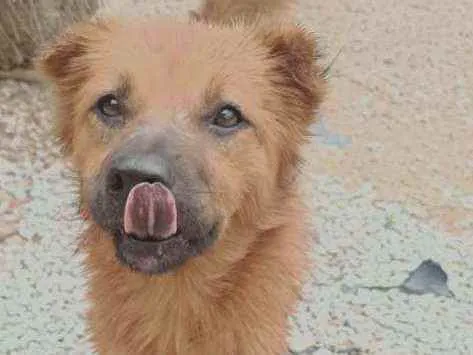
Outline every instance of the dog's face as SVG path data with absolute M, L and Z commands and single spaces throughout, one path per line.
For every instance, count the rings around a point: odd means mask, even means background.
M 314 48 L 311 37 L 298 28 L 261 28 L 215 27 L 202 23 L 181 23 L 157 19 L 145 21 L 110 21 L 79 25 L 60 38 L 40 59 L 40 67 L 56 84 L 59 105 L 58 132 L 67 152 L 72 156 L 80 177 L 82 199 L 92 215 L 92 221 L 113 237 L 119 260 L 136 270 L 146 273 L 159 273 L 176 268 L 192 257 L 198 256 L 218 238 L 254 238 L 250 235 L 235 236 L 227 231 L 239 223 L 254 227 L 264 222 L 264 211 L 278 203 L 291 188 L 301 145 L 320 99 L 321 83 L 314 60 Z

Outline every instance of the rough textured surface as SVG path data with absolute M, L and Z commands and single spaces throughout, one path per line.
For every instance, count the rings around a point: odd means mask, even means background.
M 437 0 L 428 2 L 411 0 L 400 2 L 385 0 L 336 1 L 300 0 L 299 16 L 317 31 L 326 45 L 327 62 L 343 47 L 332 69 L 332 92 L 322 111 L 323 122 L 314 128 L 314 138 L 306 150 L 307 166 L 303 182 L 309 206 L 313 209 L 314 245 L 312 253 L 316 266 L 309 276 L 303 298 L 293 319 L 292 352 L 299 354 L 363 353 L 384 354 L 469 354 L 473 348 L 473 181 L 472 176 L 473 158 L 473 74 L 472 70 L 473 2 L 461 0 L 452 5 Z M 83 313 L 86 307 L 80 254 L 75 254 L 77 234 L 82 227 L 76 212 L 72 175 L 63 162 L 50 134 L 51 112 L 47 94 L 38 87 L 10 82 L 0 82 L 0 354 L 90 354 L 84 338 Z M 399 285 L 426 259 L 437 261 L 448 275 L 448 286 L 455 297 L 408 294 Z M 186 1 L 178 1 L 174 9 L 169 3 L 158 2 L 165 13 L 187 10 Z
M 67 26 L 73 21 L 80 20 L 88 17 L 96 11 L 98 4 L 98 0 L 4 0 L 2 3 L 2 10 L 0 13 L 0 70 L 5 70 L 20 66 L 21 67 L 29 65 L 32 57 L 40 45 L 47 41 L 59 31 Z

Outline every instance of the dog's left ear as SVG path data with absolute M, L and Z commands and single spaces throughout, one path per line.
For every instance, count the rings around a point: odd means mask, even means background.
M 316 47 L 316 40 L 314 35 L 308 31 L 298 26 L 292 25 L 283 25 L 277 28 L 272 27 L 263 30 L 259 33 L 259 37 L 268 49 L 269 53 L 269 58 L 273 63 L 271 72 L 270 73 L 272 82 L 278 89 L 283 97 L 283 99 L 288 105 L 296 103 L 298 108 L 312 112 L 319 106 L 324 96 L 326 83 L 322 70 L 317 61 L 320 57 Z
M 269 65 L 268 75 L 272 85 L 272 94 L 267 100 L 268 109 L 275 110 L 277 120 L 287 129 L 279 130 L 279 134 L 286 143 L 283 144 L 284 148 L 281 153 L 282 158 L 279 173 L 279 179 L 283 185 L 293 183 L 298 171 L 297 167 L 300 163 L 301 157 L 298 148 L 306 136 L 308 127 L 318 118 L 315 113 L 324 98 L 326 81 L 317 60 L 320 56 L 317 49 L 315 36 L 303 28 L 292 24 L 274 25 L 270 24 L 257 33 L 258 38 L 266 49 Z

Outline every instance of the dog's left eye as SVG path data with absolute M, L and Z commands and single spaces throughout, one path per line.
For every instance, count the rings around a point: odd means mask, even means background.
M 95 106 L 96 113 L 100 116 L 100 118 L 108 123 L 113 123 L 109 120 L 114 120 L 122 116 L 123 112 L 123 108 L 121 103 L 119 99 L 115 95 L 111 94 L 107 94 L 99 98 Z
M 236 108 L 230 105 L 226 105 L 218 111 L 211 121 L 211 123 L 214 127 L 220 131 L 228 132 L 238 128 L 245 123 L 245 121 L 242 116 L 241 112 Z

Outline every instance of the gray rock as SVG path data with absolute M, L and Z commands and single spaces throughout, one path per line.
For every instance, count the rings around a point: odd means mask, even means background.
M 428 293 L 431 293 L 442 296 L 454 296 L 453 292 L 449 290 L 447 284 L 448 280 L 448 276 L 439 264 L 429 259 L 423 261 L 409 276 L 400 287 L 401 291 L 410 294 L 416 294 L 420 295 Z

